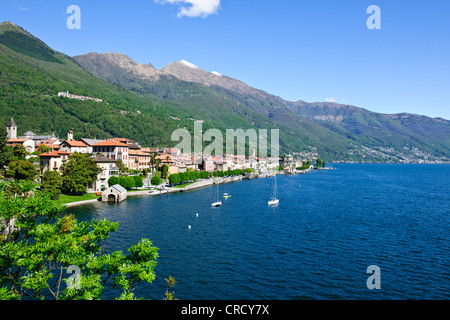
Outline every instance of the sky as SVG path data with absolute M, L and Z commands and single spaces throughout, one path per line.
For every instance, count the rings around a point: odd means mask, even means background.
M 450 119 L 450 0 L 409 1 L 401 0 L 323 0 L 319 1 L 291 0 L 107 0 L 0 0 L 0 21 L 12 21 L 43 41 L 54 49 L 71 56 L 94 52 L 116 52 L 125 54 L 138 63 L 152 63 L 158 70 L 175 61 L 186 60 L 208 71 L 215 71 L 240 80 L 251 86 L 292 101 L 322 102 L 328 101 L 357 106 L 376 112 L 391 114 L 405 112 Z M 73 13 L 66 10 L 73 4 L 80 8 L 80 29 L 68 29 L 67 24 Z M 380 10 L 378 15 L 367 9 L 375 4 Z M 379 23 L 380 29 L 368 28 L 368 24 Z

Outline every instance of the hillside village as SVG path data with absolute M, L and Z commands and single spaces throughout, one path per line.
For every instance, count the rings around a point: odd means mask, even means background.
M 7 146 L 22 145 L 28 154 L 33 153 L 45 146 L 46 152 L 39 153 L 39 174 L 41 178 L 48 171 L 60 171 L 62 165 L 68 161 L 76 153 L 90 155 L 101 170 L 90 191 L 100 192 L 109 187 L 108 182 L 110 177 L 120 175 L 120 166 L 124 166 L 131 173 L 144 173 L 148 181 L 153 173 L 161 169 L 162 165 L 167 165 L 169 175 L 192 171 L 205 171 L 211 173 L 218 171 L 226 171 L 239 169 L 265 176 L 273 174 L 274 171 L 281 170 L 286 174 L 295 173 L 304 167 L 304 162 L 295 158 L 291 155 L 286 155 L 282 158 L 261 158 L 256 155 L 254 149 L 249 156 L 241 155 L 229 155 L 225 154 L 210 156 L 197 153 L 186 154 L 175 148 L 154 148 L 142 147 L 138 142 L 122 137 L 111 138 L 106 140 L 85 138 L 74 140 L 74 131 L 68 131 L 66 139 L 61 139 L 54 134 L 50 135 L 39 135 L 29 131 L 20 136 L 18 134 L 18 127 L 12 117 L 6 127 L 7 131 Z

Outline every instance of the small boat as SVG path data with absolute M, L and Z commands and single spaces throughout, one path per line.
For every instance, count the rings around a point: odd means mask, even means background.
M 232 196 L 227 193 L 224 193 L 222 197 L 223 198 L 227 199 L 231 197 Z
M 277 176 L 275 173 L 275 177 L 274 188 L 273 194 L 271 198 L 268 202 L 268 206 L 275 205 L 279 204 L 279 198 L 278 200 L 276 195 L 277 193 L 277 187 L 276 176 Z
M 222 205 L 222 203 L 223 202 L 219 201 L 219 183 L 217 183 L 217 201 L 211 204 L 213 205 L 210 206 L 214 207 L 218 207 Z

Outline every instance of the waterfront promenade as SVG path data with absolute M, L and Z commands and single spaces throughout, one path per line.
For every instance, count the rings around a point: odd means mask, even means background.
M 232 176 L 230 177 L 218 177 L 200 180 L 181 188 L 161 187 L 159 189 L 151 190 L 142 190 L 130 191 L 127 193 L 127 197 L 134 196 L 153 196 L 166 194 L 170 193 L 181 192 L 193 191 L 197 189 L 208 187 L 218 183 L 220 184 L 224 184 L 241 181 L 243 178 L 243 176 Z M 83 201 L 68 203 L 66 205 L 67 208 L 81 205 L 99 202 L 101 201 L 101 196 L 97 199 L 87 200 Z

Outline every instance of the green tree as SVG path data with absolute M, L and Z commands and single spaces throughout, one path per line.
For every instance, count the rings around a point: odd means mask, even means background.
M 156 158 L 157 157 L 157 153 L 152 153 L 151 152 L 150 157 L 149 165 L 151 169 L 151 173 L 153 174 L 154 169 L 160 164 L 161 160 Z
M 9 164 L 7 168 L 6 175 L 8 177 L 12 178 L 16 180 L 34 180 L 36 177 L 38 173 L 35 167 L 31 162 L 24 160 L 18 160 L 10 163 Z
M 172 184 L 176 184 L 182 182 L 181 177 L 180 179 L 180 174 L 171 174 L 169 177 L 169 183 Z
M 62 166 L 63 176 L 62 190 L 66 193 L 86 193 L 88 187 L 92 186 L 93 183 L 102 169 L 98 167 L 92 157 L 88 155 L 79 153 L 74 153 L 70 160 Z
M 15 145 L 14 144 L 13 151 L 13 155 L 18 158 L 21 159 L 25 159 L 27 152 L 24 146 L 19 144 Z
M 108 184 L 110 187 L 114 185 L 119 184 L 119 177 L 115 176 L 111 176 L 108 180 Z
M 143 180 L 141 176 L 132 176 L 132 177 L 134 180 L 135 186 L 136 188 L 143 187 Z
M 169 174 L 169 172 L 168 174 L 169 168 L 167 164 L 163 164 L 161 168 L 161 178 L 163 179 L 167 179 Z
M 158 186 L 159 185 L 162 183 L 161 178 L 160 180 L 159 176 L 156 175 L 152 177 L 151 180 L 151 184 L 154 185 Z
M 133 176 L 129 176 L 125 178 L 127 187 L 125 188 L 130 189 L 131 189 L 135 188 L 135 178 L 134 180 Z
M 127 169 L 122 160 L 118 160 L 116 163 L 116 165 L 119 169 L 119 172 L 123 173 L 127 171 Z
M 120 224 L 106 220 L 85 222 L 79 222 L 71 215 L 61 215 L 63 207 L 57 205 L 44 193 L 36 191 L 33 197 L 10 197 L 0 191 L 0 300 L 44 299 L 73 300 L 88 300 L 101 299 L 106 289 L 116 293 L 116 299 L 136 299 L 134 292 L 139 284 L 150 283 L 155 279 L 154 269 L 157 263 L 158 250 L 149 239 L 142 239 L 136 244 L 127 249 L 125 255 L 122 251 L 109 253 L 104 252 L 105 241 L 109 238 L 111 232 L 116 232 Z M 79 270 L 79 278 L 66 274 L 71 269 Z
M 7 134 L 5 129 L 4 128 L 0 128 L 0 171 L 10 163 L 12 154 L 10 149 L 11 148 L 6 145 L 6 140 Z
M 49 152 L 53 149 L 52 148 L 44 144 L 40 144 L 38 148 L 38 152 L 40 153 L 44 153 Z
M 51 195 L 51 198 L 55 200 L 59 199 L 59 196 L 61 192 L 62 184 L 62 178 L 59 172 L 55 171 L 46 171 L 43 176 L 42 179 L 41 190 L 47 192 Z
M 316 159 L 316 167 L 319 168 L 322 166 L 322 162 L 323 162 L 321 158 L 317 158 L 319 159 Z

